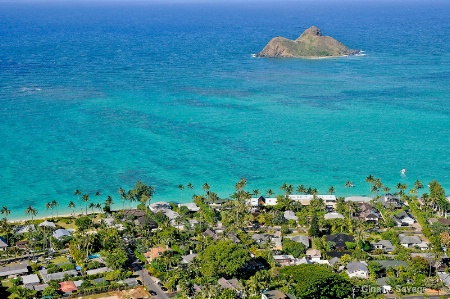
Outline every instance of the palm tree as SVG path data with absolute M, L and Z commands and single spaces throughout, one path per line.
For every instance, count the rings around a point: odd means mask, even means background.
M 113 199 L 109 194 L 107 198 L 107 200 L 106 198 L 104 205 L 105 203 L 105 207 L 109 207 L 109 211 L 113 203 Z
M 254 192 L 253 193 L 255 197 L 259 197 L 258 196 L 260 193 L 261 192 L 257 189 L 256 189 L 252 191 Z
M 369 183 L 370 187 L 369 189 L 371 194 L 372 191 L 372 188 L 371 187 L 375 180 L 373 176 L 372 175 L 368 175 L 370 176 L 366 177 L 365 181 L 368 183 Z
M 272 189 L 268 189 L 266 192 L 269 198 L 270 197 L 274 194 L 274 192 Z
M 419 190 L 423 188 L 423 185 L 420 180 L 416 180 L 416 182 L 414 184 L 414 189 Z
M 386 195 L 389 193 L 390 189 L 389 187 L 385 186 L 383 187 L 383 191 L 385 194 Z
M 208 192 L 210 189 L 210 185 L 208 183 L 204 183 L 202 187 L 204 191 Z
M 332 186 L 330 186 L 328 190 L 328 193 L 332 195 L 334 192 L 335 194 L 335 188 Z
M 57 216 L 58 217 L 59 217 L 58 208 L 59 204 L 57 200 L 53 200 L 51 204 L 52 204 L 52 206 L 56 208 Z
M 51 210 L 52 220 L 53 218 L 53 206 L 51 202 L 47 202 L 46 205 L 45 204 L 47 210 L 51 209 Z
M 73 211 L 72 215 L 74 216 L 72 217 L 75 217 L 74 213 L 76 213 L 74 211 L 75 207 L 76 207 L 74 202 L 72 201 L 70 201 L 68 205 L 68 207 L 72 209 Z
M 100 203 L 96 203 L 95 205 L 95 209 L 96 207 L 99 211 L 100 213 L 102 210 L 102 205 Z
M 300 185 L 299 186 L 296 191 L 299 193 L 306 193 L 306 189 L 304 185 L 302 184 Z
M 92 210 L 92 214 L 94 214 L 94 209 L 96 206 L 96 204 L 92 202 L 89 204 L 89 208 Z
M 123 205 L 123 209 L 121 210 L 124 210 L 124 206 L 126 199 L 126 192 L 121 186 L 118 190 L 118 192 L 121 197 Z
M 184 189 L 184 187 L 181 183 L 180 185 L 179 183 L 178 188 L 180 191 L 180 200 L 182 200 L 182 192 Z
M 25 211 L 26 215 L 31 215 L 32 219 L 32 223 L 34 220 L 34 215 L 35 217 L 38 213 L 38 211 L 30 205 L 29 206 Z
M 74 193 L 75 196 L 76 194 L 78 198 L 78 202 L 80 199 L 80 195 L 82 194 L 80 190 L 78 189 L 76 189 Z
M 86 216 L 87 214 L 87 209 L 88 207 L 87 202 L 90 200 L 89 195 L 90 194 L 83 194 L 82 197 L 83 202 L 87 203 L 86 204 Z
M 5 215 L 5 218 L 7 222 L 7 217 L 10 215 L 11 211 L 5 206 L 4 205 L 0 211 L 1 214 L 4 215 Z
M 190 181 L 187 185 L 188 188 L 192 190 L 194 187 L 192 183 Z
M 347 181 L 344 186 L 348 191 L 348 188 L 350 188 L 354 187 L 354 185 L 351 181 Z

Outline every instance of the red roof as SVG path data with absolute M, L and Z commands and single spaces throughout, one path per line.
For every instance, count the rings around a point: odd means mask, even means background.
M 73 281 L 67 281 L 59 283 L 60 287 L 60 290 L 65 293 L 70 293 L 77 290 L 77 288 L 74 283 Z

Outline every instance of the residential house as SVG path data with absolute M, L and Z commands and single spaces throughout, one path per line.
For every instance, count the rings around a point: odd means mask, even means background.
M 390 267 L 394 269 L 396 269 L 401 266 L 404 267 L 408 267 L 408 265 L 405 261 L 397 260 L 375 260 L 381 265 L 381 269 L 380 272 L 381 276 L 385 276 L 386 274 L 386 270 Z
M 299 235 L 300 236 L 287 237 L 294 241 L 298 243 L 300 243 L 304 244 L 306 248 L 309 248 L 310 246 L 310 241 L 308 237 L 309 236 L 305 236 Z
M 282 266 L 284 266 L 293 265 L 295 261 L 295 258 L 291 255 L 273 255 L 273 259 L 279 264 Z
M 404 204 L 403 203 L 399 198 L 394 196 L 391 194 L 386 194 L 386 195 L 379 198 L 378 201 L 378 202 L 382 203 L 385 208 L 398 209 L 402 208 Z
M 345 200 L 347 202 L 364 203 L 369 203 L 374 199 L 370 197 L 356 196 L 349 196 L 351 197 L 346 197 Z
M 306 257 L 312 262 L 320 262 L 321 258 L 321 251 L 316 249 L 308 249 L 306 252 Z
M 5 250 L 8 246 L 7 241 L 1 237 L 0 238 L 0 250 Z
M 152 219 L 150 217 L 144 216 L 138 216 L 134 221 L 135 225 L 136 225 L 142 228 L 150 229 L 150 230 L 158 228 L 158 224 Z
M 266 291 L 261 294 L 261 299 L 295 299 L 297 298 L 293 295 L 287 294 L 282 292 L 278 290 L 274 290 L 270 291 Z
M 384 277 L 376 279 L 377 284 L 382 288 L 382 293 L 386 294 L 388 293 L 392 293 L 392 287 L 387 283 L 388 279 L 387 277 Z
M 442 224 L 447 227 L 450 227 L 450 219 L 442 218 L 429 218 L 428 221 L 431 225 L 432 224 L 437 222 Z
M 219 238 L 217 234 L 213 231 L 210 229 L 208 229 L 204 231 L 203 234 L 204 237 L 209 237 L 213 239 L 214 240 L 218 240 Z
M 56 227 L 55 223 L 46 220 L 42 222 L 37 226 L 42 227 L 48 228 L 52 229 L 55 229 Z
M 371 204 L 367 203 L 359 203 L 358 206 L 358 210 L 354 215 L 354 216 L 367 222 L 378 222 L 379 218 L 379 214 L 378 213 Z
M 415 220 L 413 216 L 407 212 L 405 210 L 398 214 L 398 215 L 393 217 L 394 221 L 395 221 L 397 226 L 410 226 L 414 224 L 415 222 Z
M 290 220 L 298 221 L 298 217 L 296 215 L 294 211 L 291 211 L 289 210 L 284 212 L 284 218 L 289 221 Z
M 34 224 L 30 224 L 32 225 L 16 226 L 14 227 L 13 231 L 15 235 L 27 233 L 31 232 L 36 230 Z
M 275 238 L 277 237 L 273 237 L 272 239 L 271 237 L 271 241 L 273 245 L 272 249 L 275 250 L 281 251 L 282 249 L 282 239 L 281 237 Z
M 151 204 L 150 203 L 149 208 L 150 210 L 155 213 L 160 212 L 167 209 L 171 209 L 171 207 L 169 203 L 165 202 L 156 202 Z
M 342 251 L 346 249 L 346 242 L 355 242 L 354 238 L 353 236 L 340 233 L 339 234 L 333 235 L 327 235 L 325 236 L 325 240 L 328 242 L 333 242 L 335 245 L 336 250 L 338 250 Z
M 448 273 L 442 272 L 438 272 L 437 274 L 440 279 L 442 282 L 446 287 L 450 287 L 450 274 Z
M 197 258 L 198 256 L 198 254 L 194 253 L 192 253 L 192 250 L 189 255 L 187 255 L 181 256 L 182 259 L 181 264 L 186 265 L 190 263 L 195 259 L 193 258 Z
M 136 278 L 127 278 L 122 280 L 123 284 L 124 284 L 131 287 L 131 286 L 135 286 L 139 285 L 139 283 Z
M 236 279 L 230 279 L 228 280 L 222 277 L 220 279 L 219 277 L 218 283 L 221 287 L 223 289 L 229 289 L 236 292 L 239 298 L 240 297 L 244 294 L 243 293 L 244 289 L 240 282 Z
M 369 272 L 368 268 L 366 264 L 362 262 L 349 262 L 346 267 L 346 271 L 348 275 L 351 279 L 353 277 L 364 278 L 368 278 L 369 276 Z
M 372 249 L 380 249 L 387 253 L 393 252 L 395 249 L 395 248 L 389 240 L 382 240 L 375 242 L 371 242 L 371 245 Z
M 150 248 L 145 254 L 144 252 L 144 257 L 146 258 L 149 263 L 153 260 L 159 257 L 165 252 L 169 250 L 168 248 L 162 247 L 153 247 L 155 248 Z
M 428 248 L 428 244 L 427 242 L 423 242 L 420 237 L 415 235 L 411 236 L 402 234 L 399 234 L 399 238 L 400 242 L 401 245 L 407 248 L 413 248 L 417 246 L 418 247 L 423 250 Z
M 267 241 L 270 241 L 270 236 L 266 234 L 254 234 L 250 237 L 257 243 L 263 243 Z
M 41 276 L 44 283 L 47 283 L 52 280 L 62 280 L 67 275 L 74 277 L 74 276 L 78 276 L 78 271 L 74 270 L 72 270 L 60 272 L 48 274 L 47 271 L 47 269 L 44 269 L 39 271 L 40 276 Z
M 21 263 L 13 265 L 11 265 L 3 267 L 0 268 L 0 277 L 6 277 L 15 275 L 19 275 L 28 274 L 29 272 L 28 266 L 28 262 L 21 262 Z
M 24 286 L 30 289 L 34 289 L 34 287 L 32 286 L 40 284 L 40 280 L 37 274 L 29 274 L 31 275 L 27 275 L 21 276 L 21 280 Z
M 86 272 L 87 275 L 90 275 L 99 274 L 111 271 L 112 270 L 107 267 L 103 267 L 99 268 L 88 270 Z
M 15 244 L 16 247 L 23 250 L 29 249 L 28 248 L 29 241 L 27 240 L 23 240 L 21 241 L 17 241 Z
M 335 212 L 330 212 L 332 213 L 328 213 L 324 215 L 324 219 L 326 220 L 333 219 L 344 219 L 344 216 L 342 214 Z
M 78 289 L 73 281 L 64 281 L 59 283 L 60 289 L 64 294 L 71 294 L 76 291 L 78 290 Z
M 200 209 L 195 203 L 191 202 L 192 203 L 178 204 L 179 208 L 183 207 L 183 206 L 187 208 L 189 212 L 194 213 L 199 211 Z
M 311 201 L 311 200 L 315 199 L 319 199 L 319 198 L 323 200 L 326 206 L 332 207 L 336 207 L 337 200 L 335 195 L 307 195 L 299 194 L 301 195 L 296 194 L 298 195 L 289 195 L 289 198 L 294 201 L 300 202 L 303 205 L 309 205 Z
M 71 236 L 70 232 L 68 230 L 62 229 L 58 229 L 53 232 L 53 237 L 54 237 L 59 240 L 63 239 L 65 237 Z
M 146 214 L 144 211 L 137 209 L 131 209 L 127 210 L 124 210 L 122 213 L 125 215 L 123 216 L 129 217 L 133 219 L 137 219 L 135 218 L 140 217 L 147 215 Z

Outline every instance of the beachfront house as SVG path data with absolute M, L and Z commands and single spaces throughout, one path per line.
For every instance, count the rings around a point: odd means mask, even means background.
M 379 202 L 386 208 L 389 209 L 400 209 L 402 208 L 404 204 L 403 203 L 399 198 L 394 196 L 391 194 L 386 194 L 386 195 L 379 198 L 378 201 Z
M 345 202 L 363 203 L 370 203 L 373 199 L 371 197 L 355 196 L 345 197 Z
M 68 237 L 71 236 L 70 232 L 68 230 L 62 229 L 58 229 L 53 232 L 53 237 L 54 237 L 58 240 L 60 240 L 64 238 L 64 237 Z
M 342 214 L 335 212 L 331 212 L 326 214 L 325 213 L 324 218 L 325 220 L 336 219 L 344 219 L 344 216 Z
M 14 234 L 16 235 L 28 233 L 36 230 L 34 224 L 30 224 L 32 225 L 19 225 L 14 227 L 13 230 Z
M 294 201 L 299 202 L 303 205 L 309 205 L 312 199 L 322 199 L 327 207 L 332 207 L 334 208 L 336 206 L 337 200 L 335 195 L 324 195 L 296 194 L 292 194 L 288 196 L 290 197 L 289 198 Z
M 379 218 L 379 214 L 378 213 L 371 204 L 367 203 L 358 203 L 358 209 L 354 214 L 355 217 L 367 222 L 378 222 Z

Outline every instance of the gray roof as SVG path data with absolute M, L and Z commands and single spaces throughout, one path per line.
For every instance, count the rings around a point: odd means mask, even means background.
M 97 278 L 93 280 L 93 283 L 96 284 L 105 282 L 105 277 L 99 277 L 101 278 Z
M 171 220 L 175 219 L 180 216 L 178 213 L 170 209 L 163 209 L 160 211 L 164 214 Z
M 446 286 L 450 286 L 450 274 L 441 272 L 439 272 L 438 275 L 441 280 Z
M 89 270 L 87 270 L 86 273 L 88 275 L 98 274 L 106 272 L 111 271 L 108 267 L 104 267 L 95 269 Z
M 6 243 L 6 239 L 5 241 L 1 236 L 0 239 L 0 248 L 4 248 L 8 247 L 8 244 Z
M 77 288 L 80 287 L 83 282 L 83 280 L 75 280 L 74 283 Z
M 399 235 L 400 243 L 401 244 L 418 244 L 422 243 L 422 240 L 417 236 L 406 236 L 402 234 Z
M 180 204 L 179 207 L 186 206 L 188 210 L 192 212 L 196 212 L 200 210 L 200 208 L 194 203 L 187 203 L 183 204 Z
M 48 287 L 50 285 L 46 284 L 35 284 L 37 285 L 33 285 L 33 289 L 36 291 L 42 291 Z
M 336 257 L 334 257 L 329 260 L 329 264 L 333 266 L 338 262 L 340 262 L 340 258 Z
M 265 234 L 253 234 L 251 237 L 254 241 L 259 242 L 267 241 L 270 240 L 270 236 L 269 236 Z
M 23 262 L 18 264 L 2 267 L 0 269 L 0 277 L 5 276 L 13 275 L 24 274 L 29 272 L 28 267 L 28 262 Z
M 294 295 L 286 294 L 278 290 L 274 290 L 270 291 L 267 291 L 262 293 L 266 298 L 271 299 L 294 299 L 296 298 Z
M 368 272 L 368 268 L 366 264 L 359 262 L 349 262 L 346 267 L 348 272 L 353 273 L 353 272 L 362 271 Z
M 136 278 L 126 278 L 128 279 L 124 279 L 123 282 L 125 284 L 129 286 L 133 286 L 138 285 L 138 282 Z
M 64 278 L 65 274 L 69 275 L 70 276 L 77 276 L 78 274 L 79 273 L 75 270 L 71 270 L 62 272 L 53 273 L 51 274 L 47 274 L 47 269 L 42 269 L 44 270 L 40 270 L 39 272 L 44 282 L 46 283 L 52 280 L 59 280 Z
M 239 281 L 236 279 L 232 279 L 228 280 L 222 277 L 218 280 L 218 284 L 223 288 L 225 289 L 238 290 L 242 290 L 243 288 Z
M 295 212 L 289 210 L 284 212 L 284 218 L 288 220 L 293 220 L 297 221 L 298 219 L 298 218 L 295 213 Z
M 29 275 L 21 276 L 22 283 L 25 285 L 32 284 L 39 284 L 40 282 L 40 280 L 37 274 L 33 274 Z
M 56 230 L 53 234 L 53 236 L 57 239 L 59 239 L 65 236 L 69 236 L 71 235 L 70 232 L 64 229 L 60 229 Z
M 373 199 L 370 197 L 354 196 L 349 196 L 351 197 L 347 197 L 346 196 L 345 201 L 349 202 L 347 201 L 358 202 L 369 202 Z
M 333 213 L 328 213 L 324 215 L 324 219 L 326 220 L 331 219 L 344 219 L 344 216 L 342 214 L 335 212 L 331 212 Z
M 55 223 L 51 222 L 46 220 L 46 221 L 43 222 L 38 225 L 40 227 L 45 227 L 56 228 L 56 227 Z
M 187 264 L 191 262 L 194 258 L 198 257 L 198 254 L 192 253 L 194 254 L 190 254 L 188 255 L 182 256 L 182 260 L 183 259 L 181 263 L 183 264 Z
M 13 228 L 14 234 L 22 234 L 27 233 L 31 231 L 35 231 L 35 227 L 34 224 L 30 224 L 32 225 L 16 226 L 15 225 L 14 230 Z
M 386 252 L 392 251 L 394 250 L 394 246 L 392 245 L 391 241 L 387 240 L 381 240 L 377 242 L 372 242 L 371 244 L 372 246 L 379 245 L 377 246 L 381 245 Z
M 380 263 L 380 265 L 384 268 L 393 267 L 391 268 L 396 268 L 400 266 L 407 266 L 407 263 L 403 261 L 399 260 L 376 260 L 376 262 Z
M 304 236 L 300 235 L 298 236 L 290 237 L 290 239 L 296 242 L 304 244 L 306 248 L 309 248 L 309 244 L 310 244 L 308 236 Z
M 388 284 L 387 282 L 389 278 L 387 277 L 384 277 L 376 279 L 377 284 L 381 286 L 387 286 Z

